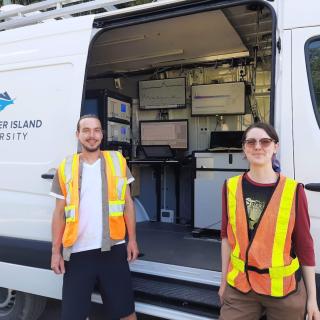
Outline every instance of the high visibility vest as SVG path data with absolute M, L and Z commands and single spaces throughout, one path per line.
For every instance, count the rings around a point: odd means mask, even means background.
M 107 193 L 106 195 L 108 202 L 110 237 L 113 240 L 124 240 L 126 229 L 124 219 L 125 194 L 127 185 L 126 168 L 126 161 L 120 152 L 116 151 L 101 151 L 105 162 L 105 170 L 107 185 Z M 62 243 L 65 248 L 70 247 L 76 242 L 78 234 L 79 220 L 80 187 L 79 182 L 79 154 L 75 154 L 64 159 L 58 169 L 59 183 L 66 200 L 65 213 L 65 220 L 66 224 L 63 236 Z
M 242 292 L 246 293 L 252 290 L 259 294 L 275 297 L 284 297 L 296 290 L 297 286 L 295 273 L 299 268 L 299 263 L 298 258 L 290 256 L 291 250 L 291 238 L 295 222 L 295 200 L 296 196 L 297 182 L 293 180 L 280 175 L 280 179 L 268 204 L 261 216 L 252 239 L 249 241 L 247 216 L 245 206 L 242 187 L 242 182 L 243 176 L 238 176 L 230 178 L 227 182 L 227 201 L 228 221 L 227 230 L 228 240 L 231 246 L 230 262 L 228 268 L 227 280 L 228 284 Z

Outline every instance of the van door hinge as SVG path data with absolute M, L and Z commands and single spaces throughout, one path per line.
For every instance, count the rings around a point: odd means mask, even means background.
M 281 39 L 279 36 L 277 43 L 276 44 L 278 51 L 279 54 L 281 50 Z

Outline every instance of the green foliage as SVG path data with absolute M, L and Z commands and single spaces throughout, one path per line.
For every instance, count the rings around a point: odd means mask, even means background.
M 14 4 L 29 5 L 29 4 L 41 1 L 42 0 L 0 0 L 0 7 L 5 4 Z
M 15 4 L 28 5 L 32 3 L 39 2 L 43 0 L 0 0 L 0 7 L 5 4 L 12 3 L 10 4 Z M 143 4 L 152 2 L 152 0 L 136 0 L 122 5 L 120 6 L 122 7 L 126 7 Z M 86 2 L 84 1 L 78 1 L 81 2 Z
M 127 4 L 130 6 L 139 5 L 149 3 L 153 1 L 151 0 L 136 0 Z
M 153 1 L 151 0 L 137 0 L 133 1 L 126 3 L 121 4 L 116 6 L 116 7 L 120 9 L 121 8 L 131 7 L 134 6 L 143 4 L 150 3 Z
M 314 91 L 318 108 L 319 112 L 320 110 L 320 41 L 316 41 L 318 42 L 312 44 L 313 48 L 310 48 L 309 51 L 310 62 L 311 70 L 311 75 L 313 82 Z
M 0 0 L 0 6 L 4 5 L 5 4 L 16 4 L 27 5 L 32 3 L 42 1 L 40 0 Z

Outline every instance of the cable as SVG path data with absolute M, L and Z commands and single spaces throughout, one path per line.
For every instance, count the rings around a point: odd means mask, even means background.
M 216 222 L 201 228 L 202 229 L 207 229 L 222 222 L 222 219 Z

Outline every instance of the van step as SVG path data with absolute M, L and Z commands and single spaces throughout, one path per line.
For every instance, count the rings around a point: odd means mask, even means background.
M 202 284 L 195 283 L 162 277 L 135 273 L 132 274 L 133 281 L 133 285 L 136 301 L 151 303 L 163 306 L 169 306 L 182 311 L 205 316 L 210 316 L 210 318 L 219 314 L 219 304 L 218 287 Z
M 214 307 L 219 307 L 219 303 L 218 288 L 213 286 L 192 283 L 184 281 L 179 281 L 171 279 L 167 279 L 162 277 L 141 275 L 142 274 L 133 274 L 133 284 L 135 292 L 142 292 L 147 293 L 153 295 L 163 296 L 169 298 L 175 299 L 182 300 L 195 303 L 202 304 Z
M 189 312 L 183 311 L 177 309 L 173 309 L 164 305 L 150 304 L 142 302 L 135 302 L 135 309 L 138 313 L 152 316 L 152 319 L 159 319 L 182 320 L 219 320 L 219 314 L 212 314 L 208 315 L 194 314 Z

